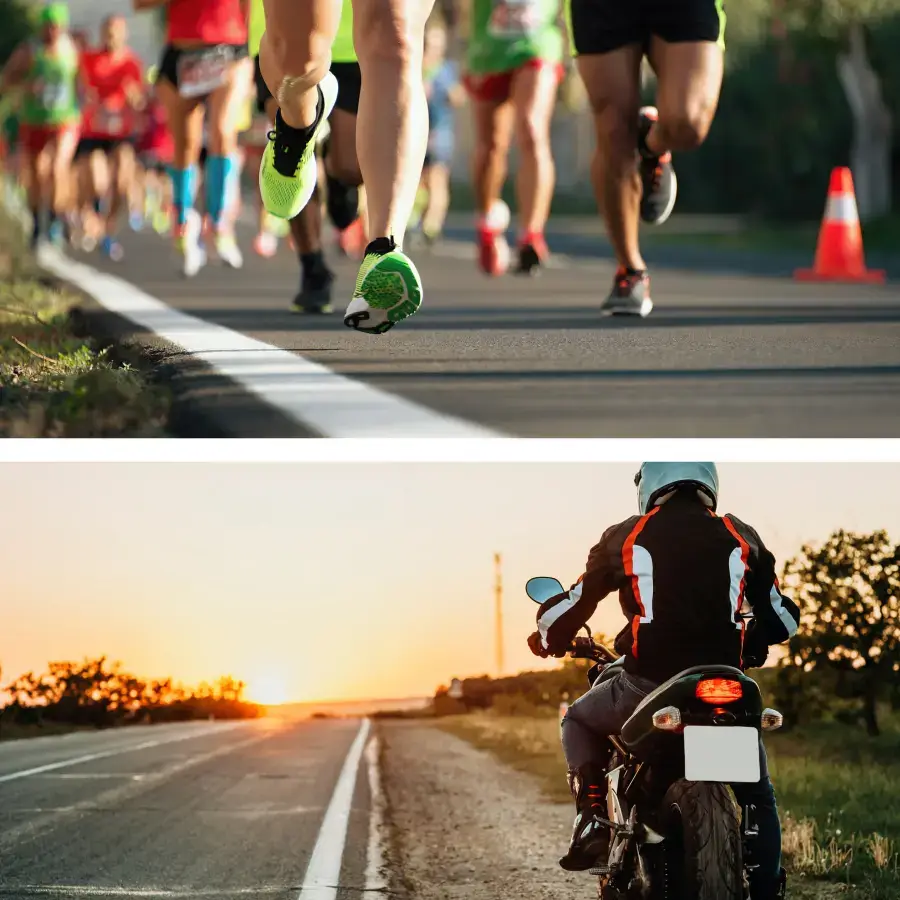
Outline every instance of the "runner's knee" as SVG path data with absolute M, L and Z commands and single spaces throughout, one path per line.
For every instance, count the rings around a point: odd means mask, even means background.
M 673 108 L 661 108 L 659 117 L 668 137 L 668 142 L 673 149 L 684 150 L 697 149 L 707 137 L 714 115 L 716 106 L 688 98 L 688 102 Z
M 380 66 L 391 65 L 398 69 L 407 71 L 420 64 L 422 53 L 422 40 L 419 34 L 418 47 L 414 37 L 414 27 L 409 17 L 397 13 L 389 3 L 369 2 L 361 5 L 358 17 L 355 9 L 354 35 L 356 50 L 361 67 L 375 62 Z
M 597 135 L 597 144 L 611 170 L 617 174 L 634 169 L 634 160 L 637 141 L 637 120 L 630 109 L 609 103 L 599 109 L 595 109 L 595 123 Z
M 536 157 L 549 151 L 549 137 L 544 121 L 538 117 L 523 115 L 516 120 L 516 133 L 518 148 L 522 154 L 532 157 Z
M 311 32 L 305 40 L 288 39 L 279 33 L 266 31 L 261 49 L 265 49 L 270 62 L 283 78 L 290 78 L 297 88 L 311 88 L 321 82 L 330 67 L 330 50 L 328 42 L 318 32 Z M 266 72 L 272 71 L 267 64 Z
M 333 179 L 348 187 L 357 187 L 362 184 L 362 177 L 357 159 L 354 152 L 351 159 L 351 154 L 337 154 L 329 158 L 328 173 Z M 330 147 L 329 156 L 331 151 Z

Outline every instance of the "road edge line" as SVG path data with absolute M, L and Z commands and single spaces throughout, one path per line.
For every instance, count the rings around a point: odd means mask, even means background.
M 378 893 L 387 891 L 385 871 L 386 863 L 383 838 L 386 818 L 385 814 L 386 802 L 382 784 L 379 762 L 381 743 L 378 735 L 373 735 L 366 746 L 365 752 L 370 798 L 369 834 L 367 848 L 367 859 L 364 886 L 366 893 Z
M 200 730 L 195 734 L 181 735 L 167 739 L 159 739 L 142 742 L 128 747 L 94 753 L 59 761 L 28 769 L 0 775 L 0 783 L 6 783 L 50 771 L 110 757 L 160 746 L 219 733 L 224 733 L 240 726 L 244 722 L 230 723 L 225 727 Z
M 225 326 L 180 310 L 123 278 L 102 271 L 72 258 L 55 248 L 44 245 L 36 256 L 39 266 L 93 297 L 107 311 L 131 322 L 184 351 L 294 423 L 327 438 L 503 438 L 508 436 L 476 423 L 457 418 L 333 370 L 294 351 L 265 342 Z
M 320 828 L 306 872 L 298 900 L 336 900 L 350 817 L 360 764 L 371 727 L 371 719 L 364 718 L 346 757 Z

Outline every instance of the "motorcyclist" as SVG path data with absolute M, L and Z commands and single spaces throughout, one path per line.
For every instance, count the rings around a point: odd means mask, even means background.
M 537 656 L 564 656 L 578 630 L 591 618 L 599 602 L 616 589 L 629 625 L 615 638 L 615 649 L 623 658 L 616 674 L 596 684 L 569 707 L 562 724 L 562 742 L 577 812 L 571 845 L 559 865 L 574 872 L 605 866 L 611 841 L 606 819 L 606 778 L 612 749 L 605 737 L 618 732 L 647 694 L 667 679 L 694 665 L 760 666 L 765 662 L 769 646 L 789 639 L 799 627 L 799 608 L 780 592 L 773 558 L 754 529 L 730 515 L 716 516 L 719 482 L 715 463 L 696 462 L 644 463 L 635 478 L 640 514 L 608 529 L 589 555 L 585 572 L 571 589 L 544 601 L 537 614 L 538 630 L 528 638 L 529 647 Z M 759 783 L 732 785 L 740 807 L 755 805 L 758 836 L 755 849 L 758 866 L 751 874 L 752 900 L 777 898 L 781 881 L 781 830 L 764 748 L 760 740 L 761 776 Z M 746 603 L 755 617 L 747 629 L 738 614 Z

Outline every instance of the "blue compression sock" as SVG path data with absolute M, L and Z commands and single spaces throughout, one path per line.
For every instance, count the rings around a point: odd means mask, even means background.
M 236 169 L 235 161 L 232 157 L 210 156 L 207 158 L 206 179 L 206 200 L 207 212 L 213 225 L 217 227 L 220 223 L 233 187 L 232 183 Z
M 196 167 L 190 167 L 186 169 L 177 169 L 173 168 L 169 170 L 173 186 L 173 204 L 179 225 L 185 225 L 188 214 L 193 207 L 194 198 L 196 187 Z

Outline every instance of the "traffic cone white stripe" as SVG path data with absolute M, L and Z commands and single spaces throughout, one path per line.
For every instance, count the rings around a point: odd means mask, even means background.
M 850 193 L 836 193 L 829 196 L 827 200 L 825 214 L 826 221 L 853 224 L 859 222 L 858 211 L 854 195 Z

